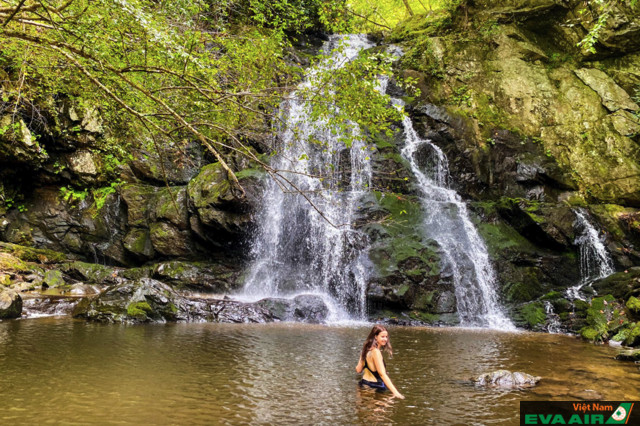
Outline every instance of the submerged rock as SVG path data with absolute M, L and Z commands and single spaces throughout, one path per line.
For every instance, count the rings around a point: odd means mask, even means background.
M 640 350 L 627 350 L 621 352 L 615 356 L 616 361 L 617 360 L 628 361 L 640 361 Z
M 507 370 L 498 370 L 493 372 L 483 374 L 472 379 L 472 380 L 476 385 L 485 386 L 510 387 L 535 386 L 540 381 L 541 377 L 537 376 L 533 376 L 522 372 L 511 372 Z
M 0 319 L 20 318 L 22 311 L 22 299 L 19 294 L 12 290 L 5 290 L 0 292 Z

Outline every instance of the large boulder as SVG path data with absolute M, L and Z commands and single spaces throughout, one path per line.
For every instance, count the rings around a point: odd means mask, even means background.
M 18 318 L 21 316 L 23 304 L 21 296 L 13 290 L 0 290 L 0 319 Z
M 101 322 L 157 322 L 176 321 L 187 312 L 187 307 L 183 299 L 169 286 L 161 282 L 147 278 L 143 278 L 137 281 L 126 281 L 109 287 L 98 297 L 91 299 L 83 299 L 74 310 L 73 316 Z
M 188 299 L 179 294 L 169 286 L 159 281 L 147 278 L 143 278 L 136 281 L 126 280 L 110 287 L 97 297 L 84 299 L 74 308 L 73 317 L 86 319 L 90 321 L 130 323 L 187 321 L 192 322 L 208 321 L 217 322 L 266 322 L 274 320 L 268 311 L 261 307 L 234 301 L 209 299 Z
M 250 169 L 245 170 L 237 174 L 240 182 L 245 192 L 244 194 L 229 181 L 227 173 L 219 163 L 214 163 L 203 167 L 198 175 L 188 183 L 188 193 L 190 202 L 196 212 L 197 220 L 192 222 L 192 229 L 205 240 L 210 238 L 201 227 L 216 231 L 219 236 L 236 236 L 246 234 L 253 222 L 251 213 L 257 201 L 259 171 Z
M 230 292 L 238 287 L 240 274 L 242 271 L 237 262 L 197 262 L 175 261 L 169 261 L 157 264 L 153 271 L 153 278 L 157 279 L 170 285 L 175 289 L 186 290 L 208 293 L 216 293 L 221 294 Z

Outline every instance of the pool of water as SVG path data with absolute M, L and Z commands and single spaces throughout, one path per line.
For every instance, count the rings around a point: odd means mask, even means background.
M 615 361 L 616 348 L 587 344 L 571 336 L 449 328 L 389 328 L 395 356 L 387 362 L 389 375 L 407 399 L 403 400 L 358 388 L 354 368 L 369 326 L 316 326 L 297 324 L 239 325 L 202 323 L 135 326 L 90 324 L 69 319 L 51 317 L 0 322 L 0 424 L 337 424 L 391 423 L 408 424 L 518 424 L 520 400 L 638 400 L 640 385 L 640 372 L 636 364 Z M 536 388 L 518 390 L 484 389 L 470 384 L 469 377 L 498 369 L 523 371 L 543 378 Z

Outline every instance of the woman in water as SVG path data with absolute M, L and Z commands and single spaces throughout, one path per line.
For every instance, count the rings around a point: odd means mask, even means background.
M 386 373 L 386 366 L 381 351 L 382 350 L 386 351 L 392 357 L 392 349 L 386 328 L 380 325 L 375 325 L 372 329 L 363 346 L 359 361 L 356 367 L 356 372 L 361 373 L 364 371 L 363 377 L 359 384 L 381 390 L 390 390 L 395 398 L 405 399 L 403 395 L 399 393 Z

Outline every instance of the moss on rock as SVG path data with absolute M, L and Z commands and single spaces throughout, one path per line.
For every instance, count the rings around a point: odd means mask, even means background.
M 139 301 L 129 304 L 127 307 L 127 315 L 140 321 L 145 321 L 150 313 L 152 312 L 152 308 L 147 301 Z
M 52 269 L 45 272 L 43 280 L 43 287 L 56 288 L 65 287 L 66 283 L 64 279 L 61 271 L 56 269 Z

